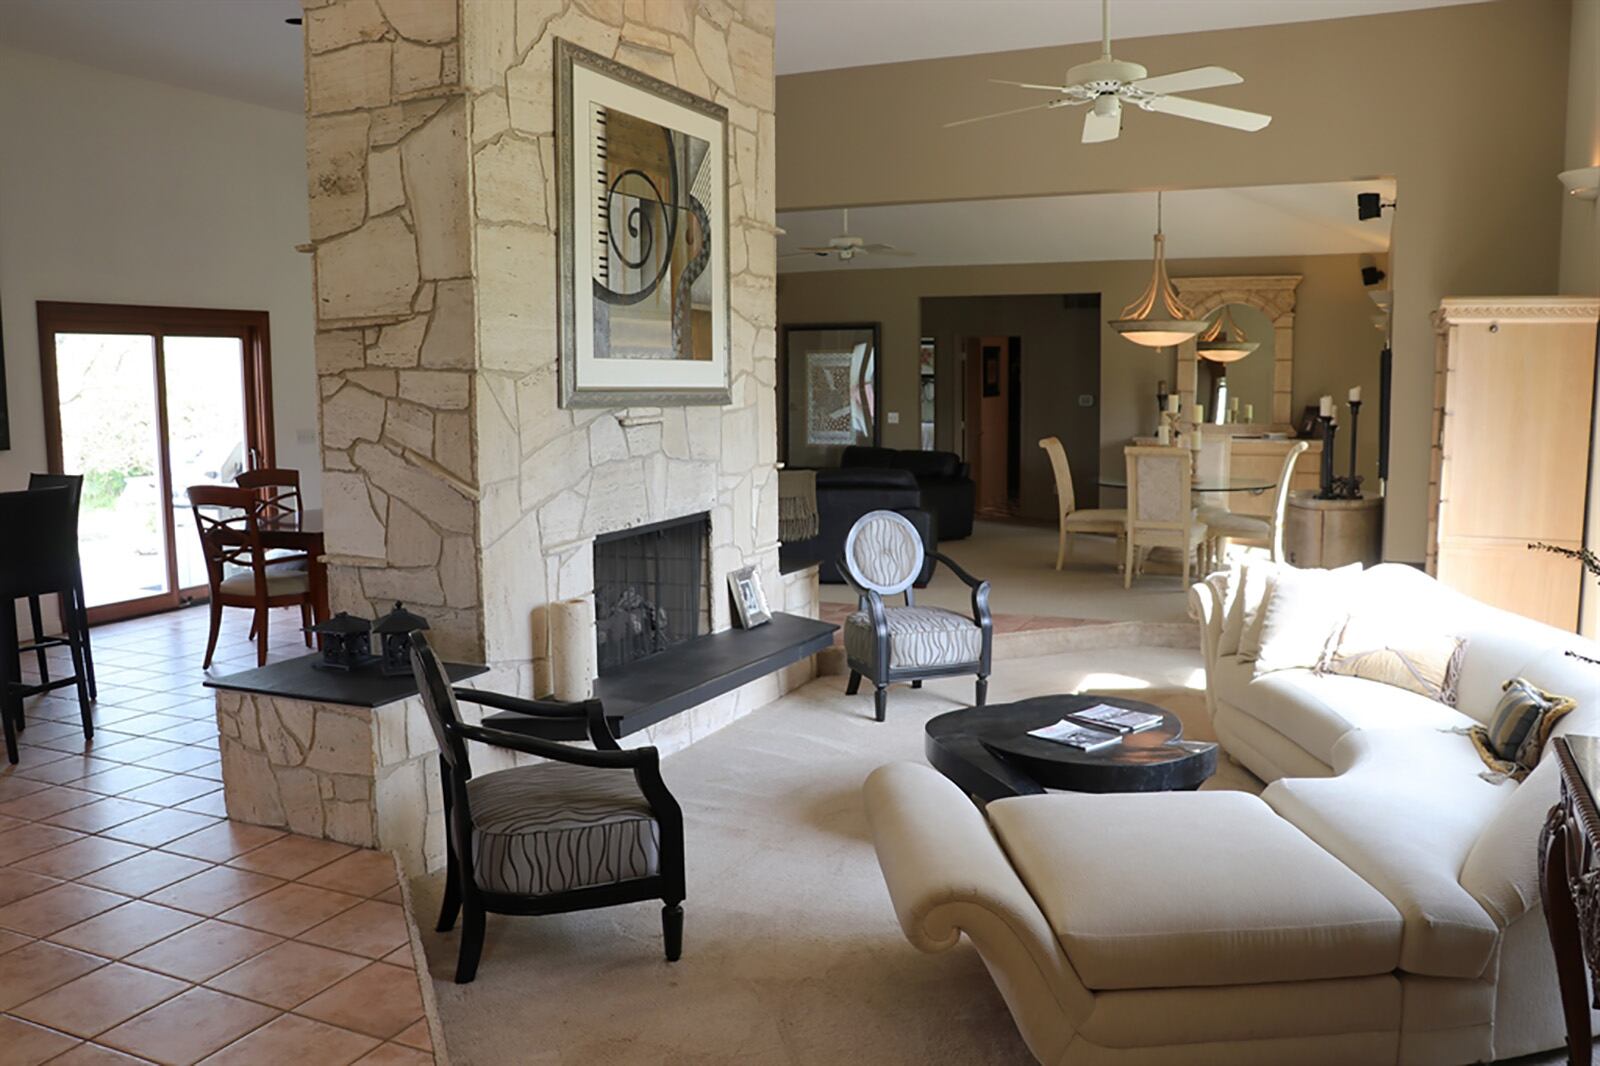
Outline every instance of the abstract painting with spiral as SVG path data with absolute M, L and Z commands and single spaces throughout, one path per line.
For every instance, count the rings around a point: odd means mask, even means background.
M 728 333 L 726 112 L 721 107 L 558 40 L 558 143 L 560 152 L 562 401 L 569 406 L 727 402 Z

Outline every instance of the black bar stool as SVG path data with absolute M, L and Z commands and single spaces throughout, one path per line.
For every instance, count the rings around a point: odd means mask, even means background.
M 82 651 L 83 643 L 76 620 L 84 609 L 78 591 L 78 559 L 74 497 L 66 486 L 0 494 L 0 719 L 10 763 L 18 763 L 16 732 L 22 724 L 22 701 L 25 697 L 69 685 L 76 686 L 85 737 L 93 738 L 93 722 Z M 66 632 L 64 639 L 73 661 L 73 676 L 33 685 L 22 682 L 14 603 L 17 598 L 56 595 L 61 600 Z
M 77 610 L 69 613 L 63 600 L 63 625 L 77 627 L 81 641 L 88 692 L 91 700 L 97 700 L 97 690 L 86 604 L 83 588 L 81 556 L 77 558 L 75 587 Z M 67 645 L 65 637 L 48 637 L 44 635 L 40 597 L 31 594 L 28 598 L 33 637 L 32 642 L 21 647 L 22 652 L 35 651 L 41 681 L 50 682 L 47 648 Z M 65 488 L 71 493 L 75 548 L 83 479 L 82 475 L 31 473 L 28 489 Z

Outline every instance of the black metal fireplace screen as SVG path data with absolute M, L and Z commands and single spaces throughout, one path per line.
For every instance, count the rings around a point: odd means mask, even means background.
M 594 549 L 595 612 L 599 674 L 604 675 L 699 635 L 708 627 L 707 555 L 708 517 L 705 513 L 596 537 Z

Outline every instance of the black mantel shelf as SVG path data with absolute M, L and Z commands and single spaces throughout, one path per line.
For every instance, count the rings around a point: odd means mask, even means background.
M 632 734 L 830 647 L 837 625 L 784 613 L 773 613 L 771 622 L 753 629 L 732 629 L 698 637 L 596 679 L 596 691 L 615 736 Z M 484 723 L 553 740 L 585 740 L 587 735 L 582 721 L 530 718 L 510 712 L 488 716 Z
M 383 676 L 375 666 L 352 672 L 331 671 L 314 668 L 312 664 L 321 660 L 318 654 L 309 654 L 261 667 L 218 677 L 208 677 L 204 682 L 205 687 L 304 701 L 373 708 L 416 696 L 418 689 L 412 676 Z M 487 672 L 487 666 L 469 664 L 447 663 L 445 667 L 450 680 L 458 682 Z

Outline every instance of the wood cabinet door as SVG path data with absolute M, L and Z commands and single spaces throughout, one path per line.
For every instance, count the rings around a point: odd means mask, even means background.
M 1439 579 L 1474 598 L 1571 631 L 1577 626 L 1581 572 L 1577 562 L 1528 548 L 1536 541 L 1577 549 L 1582 543 L 1595 360 L 1595 325 L 1578 322 L 1484 322 L 1456 323 L 1449 327 L 1445 408 L 1442 425 L 1437 571 Z

